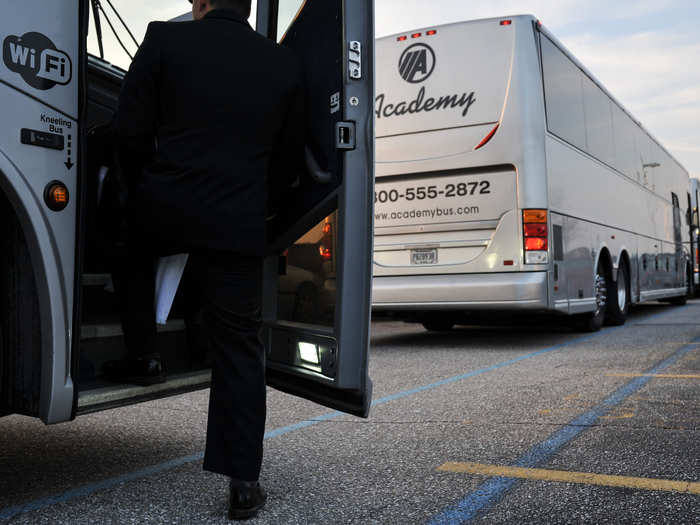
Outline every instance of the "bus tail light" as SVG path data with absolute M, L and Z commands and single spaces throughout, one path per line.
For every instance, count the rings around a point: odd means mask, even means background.
M 548 263 L 548 234 L 547 209 L 528 209 L 523 211 L 523 229 L 525 260 L 525 264 L 544 264 Z
M 330 261 L 332 258 L 332 245 L 333 241 L 332 234 L 332 225 L 328 216 L 325 220 L 325 223 L 323 227 L 323 234 L 319 248 L 319 252 L 324 262 L 325 261 Z

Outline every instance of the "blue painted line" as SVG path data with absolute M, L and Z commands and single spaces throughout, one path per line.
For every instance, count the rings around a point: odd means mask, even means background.
M 205 453 L 201 452 L 191 455 L 177 458 L 142 469 L 82 486 L 57 495 L 35 500 L 16 506 L 0 509 L 0 519 L 10 519 L 21 513 L 39 510 L 55 504 L 90 495 L 96 491 L 113 488 L 122 483 L 139 479 L 169 470 L 191 462 L 202 460 Z M 433 389 L 492 371 L 544 354 L 556 351 L 566 347 L 586 341 L 604 334 L 608 334 L 623 327 L 607 328 L 598 333 L 580 337 L 494 365 L 449 378 L 419 387 L 383 397 L 373 401 L 370 406 L 375 406 Z M 343 416 L 342 412 L 335 411 L 329 413 L 266 432 L 264 436 L 265 440 L 273 438 Z M 650 316 L 646 319 L 656 318 L 678 312 L 682 307 L 665 312 L 661 312 Z
M 595 407 L 574 419 L 565 426 L 552 434 L 545 440 L 537 444 L 515 461 L 512 466 L 527 468 L 534 468 L 546 462 L 558 451 L 585 430 L 595 424 L 598 419 L 608 413 L 611 409 L 642 388 L 653 378 L 648 376 L 642 376 L 634 379 L 621 387 Z M 492 477 L 458 503 L 432 518 L 428 525 L 450 525 L 464 523 L 474 518 L 482 511 L 498 502 L 510 488 L 520 480 L 514 478 Z M 690 352 L 699 348 L 700 336 L 692 342 L 682 347 L 645 373 L 656 374 L 669 367 Z

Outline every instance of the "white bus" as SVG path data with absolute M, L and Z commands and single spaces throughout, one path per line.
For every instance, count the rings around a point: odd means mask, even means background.
M 168 376 L 166 383 L 144 387 L 106 382 L 102 372 L 105 361 L 125 356 L 118 295 L 113 285 L 127 247 L 120 233 L 119 209 L 104 206 L 105 199 L 116 204 L 120 177 L 110 127 L 125 71 L 110 63 L 109 57 L 87 56 L 88 19 L 94 17 L 96 34 L 118 26 L 125 46 L 130 43 L 114 14 L 103 4 L 100 17 L 89 11 L 89 0 L 26 0 L 2 12 L 0 27 L 3 55 L 0 64 L 0 393 L 0 416 L 17 413 L 41 418 L 46 423 L 64 422 L 84 413 L 207 387 L 211 372 L 194 358 L 205 350 L 196 336 L 196 314 L 187 303 L 175 304 L 172 317 L 158 336 Z M 257 0 L 257 31 L 296 50 L 305 65 L 309 113 L 306 121 L 297 124 L 308 129 L 307 168 L 299 171 L 298 182 L 269 222 L 269 249 L 263 285 L 264 340 L 267 352 L 267 384 L 346 412 L 367 416 L 372 388 L 367 373 L 370 307 L 372 245 L 374 37 L 372 0 Z M 234 60 L 240 49 L 219 49 L 222 61 Z M 331 225 L 323 219 L 331 213 L 335 219 Z
M 622 324 L 631 304 L 652 299 L 684 303 L 692 268 L 688 253 L 691 216 L 688 203 L 689 181 L 687 172 L 533 16 L 513 16 L 424 28 L 379 39 L 377 45 L 375 234 L 374 253 L 373 309 L 423 323 L 427 329 L 448 330 L 468 311 L 548 312 L 568 315 L 578 328 L 597 331 L 603 323 Z

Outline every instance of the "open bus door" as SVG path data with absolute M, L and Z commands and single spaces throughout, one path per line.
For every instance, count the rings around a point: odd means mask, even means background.
M 104 363 L 127 355 L 111 275 L 119 265 L 124 247 L 118 239 L 107 239 L 97 227 L 100 176 L 115 168 L 109 136 L 103 134 L 115 112 L 124 71 L 105 60 L 87 56 L 88 0 L 53 2 L 28 0 L 0 17 L 0 37 L 3 47 L 0 75 L 2 124 L 0 143 L 0 294 L 3 298 L 0 321 L 0 415 L 13 412 L 41 417 L 46 423 L 66 422 L 76 415 L 206 387 L 209 383 L 209 371 L 188 363 L 190 345 L 185 323 L 174 312 L 159 337 L 167 351 L 168 381 L 161 385 L 139 386 L 106 382 L 102 374 Z M 353 414 L 367 415 L 372 388 L 367 373 L 371 277 L 373 168 L 373 0 L 258 0 L 258 30 L 296 49 L 304 64 L 309 95 L 309 118 L 298 125 L 308 127 L 308 168 L 269 227 L 271 241 L 264 285 L 264 313 L 269 385 Z M 246 50 L 226 50 L 232 57 Z
M 367 416 L 371 396 L 371 383 L 367 371 L 370 314 L 373 187 L 374 170 L 373 95 L 374 52 L 373 0 L 257 0 L 257 31 L 295 50 L 303 65 L 308 98 L 308 122 L 298 124 L 307 128 L 306 172 L 275 217 L 269 221 L 270 256 L 266 262 L 263 299 L 264 339 L 267 350 L 267 381 L 270 386 L 352 414 Z

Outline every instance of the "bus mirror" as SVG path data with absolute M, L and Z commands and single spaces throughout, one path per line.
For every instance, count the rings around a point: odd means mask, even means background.
M 692 213 L 692 226 L 696 228 L 699 226 L 700 226 L 700 223 L 697 209 L 695 209 Z

